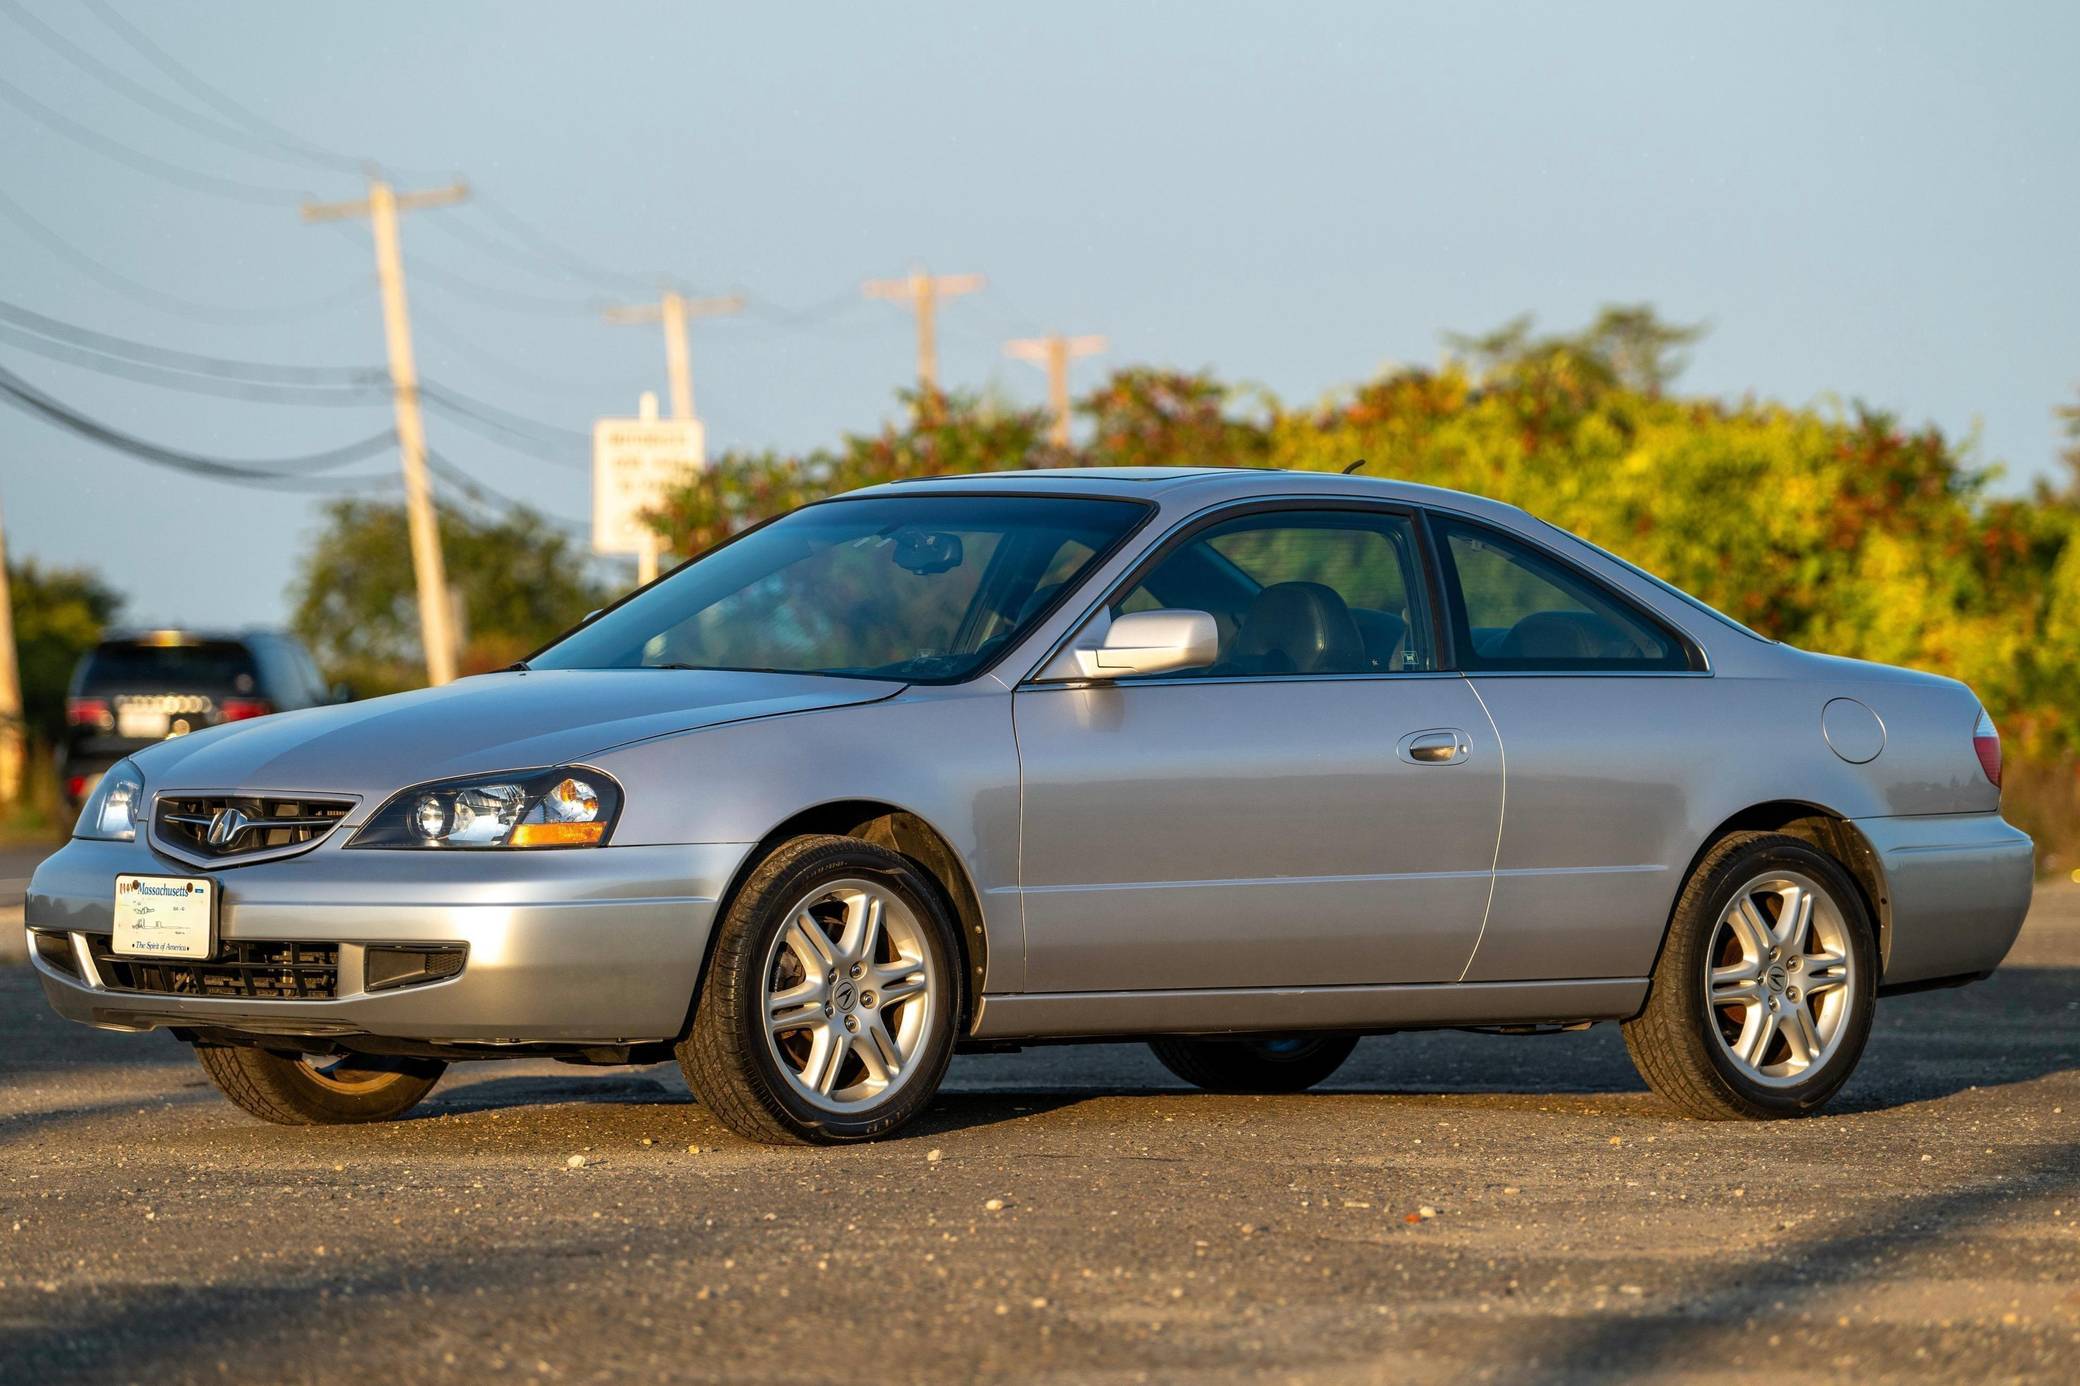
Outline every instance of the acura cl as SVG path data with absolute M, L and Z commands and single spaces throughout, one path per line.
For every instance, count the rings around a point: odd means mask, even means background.
M 1707 1119 L 1795 1116 L 1828 1101 L 1858 1063 L 1881 995 L 1983 978 L 2005 956 L 2030 901 L 2033 845 L 2000 816 L 2000 740 L 1974 694 L 1954 680 L 1791 649 L 1522 510 L 1467 495 L 1349 475 L 1095 468 L 892 483 L 811 505 L 752 529 L 602 611 L 513 669 L 403 695 L 213 727 L 137 752 L 99 781 L 68 844 L 37 868 L 26 899 L 32 962 L 59 1013 L 109 1030 L 171 1030 L 232 1102 L 284 1124 L 377 1120 L 404 1114 L 454 1061 L 542 1055 L 591 1065 L 679 1061 L 694 1093 L 729 1128 L 759 1141 L 841 1142 L 889 1134 L 928 1104 L 955 1051 L 1068 1040 L 1143 1038 L 1178 1077 L 1211 1091 L 1299 1091 L 1332 1075 L 1361 1035 L 1444 1026 L 1534 1033 L 1615 1020 L 1646 1083 L 1677 1108 Z

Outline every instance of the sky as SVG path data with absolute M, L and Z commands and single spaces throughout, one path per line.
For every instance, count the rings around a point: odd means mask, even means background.
M 289 366 L 380 367 L 384 345 L 366 222 L 306 226 L 297 199 L 364 196 L 354 160 L 376 159 L 407 189 L 467 178 L 474 202 L 408 214 L 402 238 L 421 375 L 455 395 L 528 420 L 523 451 L 430 412 L 430 446 L 482 485 L 582 527 L 589 515 L 588 451 L 578 434 L 666 385 L 658 330 L 601 321 L 603 303 L 652 296 L 659 276 L 748 300 L 746 313 L 694 324 L 695 393 L 711 449 L 810 447 L 891 419 L 914 362 L 910 317 L 858 285 L 916 267 L 988 275 L 987 289 L 941 308 L 942 381 L 1040 404 L 1042 372 L 1002 354 L 1006 339 L 1053 331 L 1107 336 L 1109 354 L 1077 363 L 1079 390 L 1122 363 L 1204 368 L 1306 404 L 1397 363 L 1435 362 L 1444 332 L 1487 330 L 1522 312 L 1563 330 L 1620 301 L 1709 327 L 1681 387 L 1796 402 L 1861 400 L 1965 437 L 2018 488 L 2057 467 L 2057 407 L 2080 388 L 2080 82 L 2080 6 L 1295 4 L 579 5 L 539 3 L 165 4 L 0 0 L 0 81 L 117 149 L 218 181 L 184 187 L 69 138 L 17 103 L 0 104 L 1 191 L 44 235 L 0 211 L 0 304 L 178 352 Z M 0 500 L 11 558 L 99 569 L 138 624 L 278 624 L 322 501 L 195 478 L 117 453 L 0 407 Z M 191 454 L 257 460 L 320 452 L 388 429 L 385 402 L 283 404 L 165 389 L 49 359 L 0 334 L 0 366 L 96 421 Z M 221 133 L 231 121 L 103 24 L 101 4 L 217 92 L 300 138 L 302 153 Z M 14 16 L 23 11 L 158 99 L 80 70 Z M 377 496 L 400 494 L 394 450 L 334 469 Z

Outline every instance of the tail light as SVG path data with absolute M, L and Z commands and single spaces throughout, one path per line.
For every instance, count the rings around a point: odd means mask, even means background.
M 1992 785 L 1998 788 L 2002 782 L 2002 752 L 1998 731 L 1989 714 L 1982 708 L 1973 732 L 1973 746 L 1985 776 Z
M 67 793 L 70 799 L 76 802 L 83 801 L 93 786 L 93 778 L 83 775 L 68 776 L 66 783 Z
M 109 701 L 104 698 L 74 697 L 66 701 L 66 716 L 68 725 L 89 727 L 99 730 L 106 730 L 113 727 L 114 719 Z
M 222 699 L 218 704 L 220 720 L 226 722 L 244 720 L 269 715 L 273 710 L 270 702 L 264 699 L 234 697 Z

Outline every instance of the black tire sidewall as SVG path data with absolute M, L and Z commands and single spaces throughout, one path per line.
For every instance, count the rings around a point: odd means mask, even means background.
M 1716 865 L 1697 910 L 1678 924 L 1684 933 L 1682 963 L 1676 980 L 1682 987 L 1682 1007 L 1708 1064 L 1730 1095 L 1760 1116 L 1790 1116 L 1808 1113 L 1832 1099 L 1855 1069 L 1867 1042 L 1874 1017 L 1878 963 L 1875 928 L 1861 890 L 1833 858 L 1794 839 L 1769 839 L 1727 856 Z M 1816 880 L 1828 893 L 1844 917 L 1855 964 L 1847 1033 L 1825 1064 L 1796 1086 L 1768 1088 L 1752 1081 L 1737 1068 L 1715 1033 L 1716 1020 L 1705 1003 L 1702 970 L 1720 919 L 1741 885 L 1774 869 L 1793 871 Z
M 933 1098 L 950 1060 L 960 1016 L 964 1013 L 963 975 L 949 910 L 935 884 L 902 856 L 864 841 L 849 840 L 810 851 L 764 880 L 755 875 L 733 906 L 731 925 L 753 931 L 733 991 L 737 1013 L 729 1017 L 766 1107 L 801 1138 L 825 1142 L 865 1141 L 883 1135 L 913 1118 Z M 767 1044 L 763 1026 L 764 966 L 775 937 L 790 919 L 792 906 L 825 884 L 849 878 L 870 880 L 894 893 L 920 923 L 941 990 L 932 1030 L 913 1062 L 920 1067 L 893 1100 L 856 1117 L 821 1111 L 799 1096 L 781 1072 Z

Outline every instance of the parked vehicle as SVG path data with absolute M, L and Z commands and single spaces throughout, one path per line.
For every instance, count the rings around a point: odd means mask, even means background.
M 211 728 L 138 752 L 101 781 L 70 843 L 35 872 L 26 915 L 41 985 L 61 1014 L 110 1029 L 172 1029 L 231 1100 L 274 1122 L 395 1118 L 424 1096 L 451 1060 L 544 1055 L 606 1065 L 678 1058 L 695 1093 L 723 1123 L 755 1140 L 833 1142 L 887 1135 L 925 1107 L 957 1049 L 1139 1036 L 1183 1079 L 1215 1091 L 1297 1091 L 1332 1075 L 1360 1035 L 1440 1026 L 1540 1031 L 1615 1020 L 1653 1090 L 1701 1118 L 1770 1118 L 1812 1111 L 1837 1093 L 1861 1056 L 1880 994 L 1982 978 L 2004 958 L 2031 898 L 2032 843 L 1999 815 L 2000 740 L 1972 692 L 1954 680 L 1784 648 L 1627 564 L 1516 509 L 1471 496 L 1353 476 L 1144 469 L 1013 473 L 880 486 L 807 507 L 750 531 L 588 620 L 515 669 L 416 693 Z
M 112 765 L 149 745 L 217 725 L 346 699 L 346 689 L 328 689 L 302 643 L 285 634 L 264 630 L 217 634 L 164 629 L 111 635 L 82 657 L 72 676 L 66 708 L 67 732 L 60 750 L 60 779 L 75 811 Z

